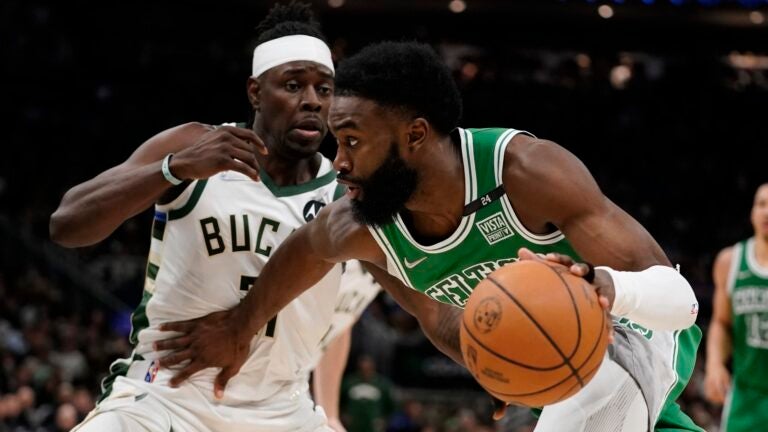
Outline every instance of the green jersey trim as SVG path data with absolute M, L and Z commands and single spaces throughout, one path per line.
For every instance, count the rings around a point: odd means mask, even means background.
M 146 314 L 146 308 L 153 294 L 145 290 L 142 295 L 142 299 L 138 307 L 134 311 L 131 316 L 131 330 L 129 336 L 129 342 L 134 345 L 138 344 L 138 334 L 143 330 L 149 326 L 149 319 Z
M 153 281 L 156 280 L 157 275 L 159 270 L 159 266 L 151 262 L 148 262 L 146 272 L 146 276 Z
M 118 377 L 125 377 L 133 363 L 137 361 L 143 361 L 144 359 L 141 355 L 136 354 L 134 350 L 128 358 L 118 358 L 109 366 L 109 374 L 103 378 L 100 384 L 102 393 L 97 399 L 96 403 L 97 405 L 111 394 L 114 383 Z
M 333 197 L 333 201 L 336 201 L 344 196 L 347 190 L 346 186 L 342 184 L 338 184 L 335 189 L 334 192 Z
M 511 202 L 506 194 L 500 198 L 503 209 L 517 232 L 527 240 L 532 243 L 542 245 L 546 245 L 556 243 L 564 239 L 564 235 L 558 230 L 551 233 L 541 235 L 529 231 L 519 219 L 515 212 Z M 494 152 L 494 172 L 497 184 L 503 184 L 503 169 L 505 150 L 510 141 L 519 133 L 524 133 L 530 135 L 528 132 L 511 129 L 509 129 L 498 138 Z
M 382 251 L 388 256 L 388 262 L 391 261 L 395 267 L 391 269 L 387 268 L 390 272 L 394 270 L 398 273 L 397 277 L 405 284 L 409 287 L 415 289 L 402 266 L 400 260 L 385 235 L 383 235 L 377 228 L 368 226 L 368 228 L 372 235 L 372 236 L 379 246 Z M 390 267 L 389 262 L 387 267 Z
M 170 210 L 168 213 L 168 220 L 174 220 L 182 218 L 189 214 L 193 210 L 200 198 L 207 183 L 207 178 L 202 180 L 198 180 L 194 188 L 188 201 L 181 207 L 177 209 Z
M 472 229 L 475 217 L 474 213 L 467 216 L 463 216 L 459 226 L 449 237 L 433 245 L 422 245 L 413 238 L 403 221 L 400 214 L 396 215 L 395 224 L 402 235 L 416 248 L 426 253 L 441 253 L 452 249 L 463 242 Z M 477 198 L 477 185 L 475 171 L 475 163 L 473 142 L 472 135 L 463 129 L 459 128 L 461 143 L 462 156 L 463 162 L 468 169 L 464 170 L 465 192 L 464 204 L 467 205 Z
M 260 172 L 261 181 L 270 191 L 276 198 L 297 195 L 315 190 L 330 183 L 336 179 L 336 172 L 332 169 L 326 173 L 307 182 L 297 185 L 280 186 L 275 183 L 273 179 L 264 171 Z

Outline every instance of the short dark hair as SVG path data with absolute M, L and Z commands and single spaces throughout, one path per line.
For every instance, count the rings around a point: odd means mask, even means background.
M 310 4 L 293 1 L 287 4 L 275 4 L 270 10 L 266 17 L 257 25 L 256 30 L 259 35 L 256 44 L 258 45 L 271 40 L 286 36 L 295 35 L 305 35 L 312 36 L 325 41 L 325 38 L 320 28 L 320 24 L 315 17 Z
M 292 1 L 287 4 L 275 4 L 269 11 L 266 17 L 259 23 L 255 29 L 258 35 L 256 42 L 256 46 L 268 41 L 291 35 L 305 35 L 317 38 L 327 43 L 325 37 L 320 29 L 320 25 L 315 17 L 310 4 Z M 253 107 L 249 106 L 249 116 L 245 126 L 250 129 L 253 125 L 255 113 Z
M 433 49 L 427 45 L 414 42 L 383 42 L 368 46 L 355 55 L 341 62 L 336 72 L 335 94 L 339 96 L 357 96 L 372 100 L 385 108 L 404 109 L 414 115 L 426 118 L 437 131 L 447 134 L 457 127 L 462 113 L 462 103 L 458 89 L 449 69 Z

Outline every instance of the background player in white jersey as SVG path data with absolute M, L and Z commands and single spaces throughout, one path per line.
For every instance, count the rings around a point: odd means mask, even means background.
M 104 383 L 102 400 L 77 430 L 86 431 L 305 431 L 328 430 L 322 410 L 316 410 L 308 394 L 307 376 L 330 320 L 338 288 L 341 266 L 306 294 L 283 309 L 256 335 L 236 348 L 248 355 L 249 362 L 233 379 L 233 384 L 225 397 L 213 398 L 212 381 L 217 371 L 208 369 L 177 388 L 168 384 L 173 371 L 160 367 L 152 343 L 159 338 L 158 325 L 167 321 L 196 317 L 235 306 L 249 290 L 270 255 L 282 240 L 333 200 L 337 187 L 331 163 L 316 152 L 326 132 L 327 115 L 333 91 L 333 67 L 331 54 L 308 7 L 301 5 L 276 6 L 259 26 L 260 36 L 253 57 L 253 72 L 246 89 L 254 112 L 248 128 L 187 124 L 164 131 L 144 143 L 123 163 L 68 191 L 50 221 L 53 241 L 72 247 L 90 245 L 103 239 L 127 219 L 156 203 L 143 300 L 132 317 L 131 342 L 136 345 L 131 358 L 114 362 Z
M 317 353 L 315 361 L 317 365 L 312 377 L 314 401 L 323 408 L 328 418 L 328 425 L 338 432 L 344 432 L 345 429 L 340 420 L 339 408 L 340 388 L 350 349 L 352 327 L 370 303 L 375 299 L 381 288 L 370 273 L 365 270 L 358 261 L 353 260 L 345 263 L 340 287 L 330 327 L 321 342 L 321 349 Z

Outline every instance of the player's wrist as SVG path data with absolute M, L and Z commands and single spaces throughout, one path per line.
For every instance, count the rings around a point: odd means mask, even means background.
M 178 158 L 174 158 L 174 153 L 170 152 L 164 158 L 161 163 L 161 171 L 165 179 L 170 183 L 175 186 L 183 183 L 186 178 L 181 172 L 182 170 L 178 161 Z
M 594 279 L 593 284 L 598 287 L 599 295 L 606 297 L 608 301 L 608 311 L 612 310 L 617 297 L 616 288 L 614 281 L 609 272 L 602 268 L 598 268 L 594 270 Z
M 710 360 L 708 359 L 705 363 L 705 373 L 717 372 L 721 370 L 726 368 L 725 363 L 715 359 Z
M 242 342 L 249 342 L 259 331 L 266 323 L 259 325 L 256 319 L 257 313 L 247 307 L 247 298 L 246 298 L 233 308 L 231 316 L 232 322 L 232 326 L 236 331 L 236 338 Z

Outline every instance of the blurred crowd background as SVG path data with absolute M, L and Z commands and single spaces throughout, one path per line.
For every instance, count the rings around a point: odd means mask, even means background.
M 717 250 L 751 234 L 748 215 L 755 187 L 768 179 L 768 44 L 768 1 L 666 0 L 515 0 L 316 0 L 314 4 L 337 61 L 378 39 L 419 40 L 432 44 L 451 67 L 463 93 L 465 127 L 512 126 L 560 143 L 586 162 L 606 194 L 646 226 L 693 285 L 702 305 L 698 323 L 705 331 L 711 311 L 711 266 Z M 48 242 L 48 218 L 67 189 L 124 160 L 141 142 L 165 128 L 192 120 L 213 124 L 245 120 L 249 108 L 244 93 L 256 26 L 273 1 L 138 1 L 126 2 L 6 0 L 0 3 L 0 116 L 4 123 L 0 156 L 0 431 L 67 431 L 91 409 L 111 360 L 128 353 L 129 315 L 141 297 L 151 214 L 135 217 L 99 246 L 67 251 Z M 345 392 L 356 382 L 368 380 L 381 389 L 381 400 L 362 402 L 342 395 L 344 415 L 374 417 L 377 431 L 532 431 L 533 417 L 525 410 L 512 410 L 503 423 L 490 422 L 491 405 L 466 372 L 430 347 L 415 321 L 384 295 L 374 302 L 355 329 Z M 698 369 L 683 398 L 684 409 L 709 431 L 717 431 L 720 409 L 703 401 L 701 385 L 704 349 L 700 349 Z M 335 150 L 330 138 L 323 151 L 331 157 Z

